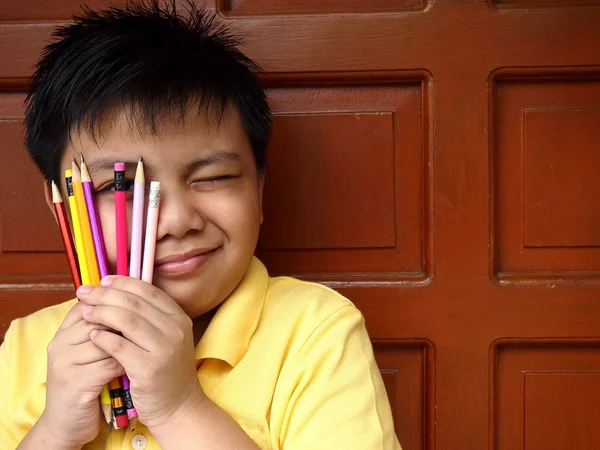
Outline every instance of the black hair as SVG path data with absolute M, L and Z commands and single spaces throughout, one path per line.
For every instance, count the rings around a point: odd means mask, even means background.
M 26 101 L 25 126 L 25 143 L 32 159 L 47 181 L 60 179 L 60 161 L 72 134 L 84 131 L 95 137 L 102 120 L 116 108 L 126 109 L 136 125 L 157 133 L 160 121 L 168 116 L 177 116 L 182 120 L 194 105 L 199 105 L 198 113 L 205 112 L 220 121 L 228 105 L 236 107 L 251 145 L 259 174 L 263 175 L 266 168 L 266 150 L 271 130 L 271 111 L 256 75 L 260 67 L 239 50 L 240 39 L 217 21 L 215 14 L 188 2 L 183 15 L 177 8 L 174 0 L 167 6 L 160 6 L 152 0 L 141 0 L 95 12 L 84 6 L 82 14 L 74 17 L 73 23 L 56 29 L 53 35 L 54 41 L 46 46 L 35 69 Z

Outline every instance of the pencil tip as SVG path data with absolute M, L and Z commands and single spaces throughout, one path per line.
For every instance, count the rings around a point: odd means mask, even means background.
M 143 162 L 143 158 L 141 155 L 139 158 L 139 162 Z
M 80 163 L 83 164 L 84 164 L 84 159 L 83 154 L 80 153 Z

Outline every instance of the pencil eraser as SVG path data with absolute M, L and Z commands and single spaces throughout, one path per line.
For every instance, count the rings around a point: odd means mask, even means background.
M 127 415 L 123 415 L 119 416 L 115 416 L 117 427 L 122 428 L 127 427 L 129 424 L 129 420 Z
M 118 162 L 114 164 L 114 170 L 117 171 L 124 171 L 125 169 L 125 164 L 122 162 Z

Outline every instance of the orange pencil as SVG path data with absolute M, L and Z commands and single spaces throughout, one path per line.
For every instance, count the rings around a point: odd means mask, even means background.
M 96 256 L 89 217 L 82 185 L 80 171 L 74 159 L 72 162 L 72 180 L 73 188 L 82 235 L 83 245 L 83 249 L 88 268 L 91 285 L 99 285 L 100 281 Z

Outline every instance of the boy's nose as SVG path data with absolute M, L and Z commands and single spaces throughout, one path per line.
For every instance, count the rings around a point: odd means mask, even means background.
M 170 191 L 161 187 L 161 195 L 157 235 L 157 241 L 166 236 L 171 236 L 175 238 L 181 238 L 188 232 L 192 230 L 199 231 L 204 228 L 204 222 L 199 207 L 192 202 L 187 193 L 179 191 Z

